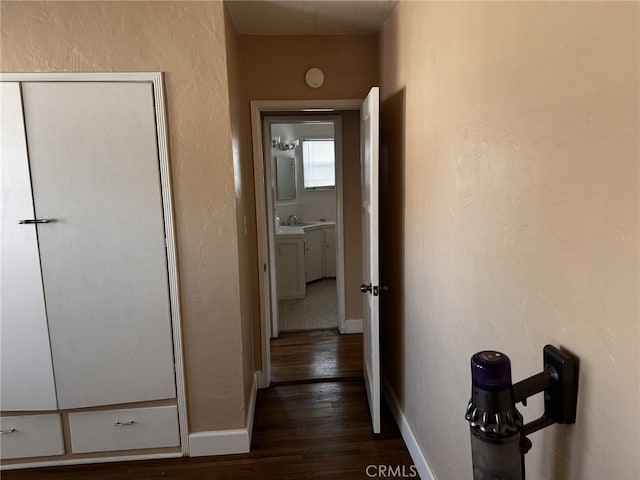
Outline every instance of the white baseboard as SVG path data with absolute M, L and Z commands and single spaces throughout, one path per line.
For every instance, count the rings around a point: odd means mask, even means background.
M 253 429 L 255 410 L 257 396 L 258 382 L 259 381 L 257 372 L 254 372 L 254 375 L 250 400 L 246 417 L 246 427 L 248 431 L 249 437 L 249 449 L 251 444 Z
M 382 391 L 395 419 L 404 441 L 409 451 L 411 457 L 415 465 L 422 480 L 437 480 L 428 463 L 408 422 L 392 389 L 386 377 L 381 376 L 382 384 Z
M 261 370 L 263 371 L 257 371 L 256 370 L 255 375 L 257 379 L 257 388 L 260 389 L 268 388 L 269 387 L 269 383 L 266 370 Z
M 214 431 L 209 431 L 193 433 L 189 435 L 190 450 L 190 457 L 248 453 L 250 450 L 257 391 L 258 377 L 255 373 L 247 412 L 245 428 Z
M 63 460 L 54 460 L 38 462 L 28 462 L 16 464 L 6 464 L 0 465 L 0 471 L 11 470 L 39 468 L 57 466 L 81 465 L 92 464 L 130 461 L 166 459 L 169 458 L 179 458 L 183 456 L 181 452 L 175 453 L 166 453 L 118 456 L 110 457 L 94 457 L 78 458 Z
M 347 334 L 352 334 L 363 333 L 363 319 L 345 319 L 345 327 L 343 332 L 340 333 Z

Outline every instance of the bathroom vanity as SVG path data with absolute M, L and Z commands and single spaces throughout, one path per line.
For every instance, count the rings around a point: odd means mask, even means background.
M 278 299 L 293 299 L 306 298 L 306 283 L 326 277 L 336 277 L 336 234 L 334 221 L 328 222 L 302 223 L 297 225 L 285 226 L 280 226 L 276 232 L 276 263 Z

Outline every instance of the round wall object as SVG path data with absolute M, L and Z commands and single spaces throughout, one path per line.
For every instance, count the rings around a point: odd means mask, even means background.
M 322 86 L 324 82 L 324 75 L 323 71 L 315 67 L 308 70 L 305 75 L 305 80 L 308 86 L 312 88 L 318 88 Z

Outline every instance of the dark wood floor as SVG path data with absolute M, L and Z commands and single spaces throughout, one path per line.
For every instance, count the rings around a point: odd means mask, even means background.
M 258 392 L 251 452 L 247 454 L 207 457 L 171 459 L 62 467 L 2 472 L 2 480 L 76 480 L 85 479 L 108 480 L 144 480 L 157 479 L 180 480 L 216 480 L 220 479 L 243 480 L 367 479 L 366 469 L 368 465 L 404 465 L 408 473 L 412 462 L 394 421 L 384 402 L 382 410 L 382 433 L 376 436 L 372 433 L 365 389 L 361 376 L 351 374 L 356 370 L 342 370 L 338 361 L 337 367 L 341 381 L 334 380 L 322 382 L 315 376 L 312 383 L 282 384 Z M 296 348 L 301 348 L 294 338 L 281 339 Z M 310 350 L 320 351 L 325 342 L 309 345 Z M 318 358 L 324 358 L 322 353 L 318 353 Z
M 315 382 L 327 380 L 356 380 L 362 378 L 363 339 L 361 334 L 341 335 L 335 330 L 318 330 L 302 332 L 281 333 L 278 339 L 271 339 L 272 385 L 280 385 L 301 382 Z

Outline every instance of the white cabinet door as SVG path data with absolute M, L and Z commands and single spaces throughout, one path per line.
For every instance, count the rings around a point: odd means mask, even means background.
M 304 298 L 306 294 L 304 252 L 304 242 L 303 238 L 298 238 L 284 237 L 276 240 L 276 267 L 278 299 L 295 299 Z
M 314 281 L 323 278 L 324 260 L 324 237 L 322 229 L 305 229 L 305 248 L 306 282 Z
M 52 223 L 37 226 L 59 408 L 63 409 L 134 402 L 175 397 L 175 392 L 167 267 L 152 85 L 148 83 L 54 82 L 22 83 L 24 110 L 36 216 L 57 219 Z
M 324 277 L 336 277 L 336 236 L 335 227 L 324 227 Z
M 16 83 L 2 82 L 0 88 L 0 233 L 1 237 L 0 266 L 0 407 L 1 411 L 55 410 L 57 406 L 42 284 L 35 224 L 19 224 L 19 220 L 31 220 L 35 218 L 33 205 L 23 118 L 20 85 Z

